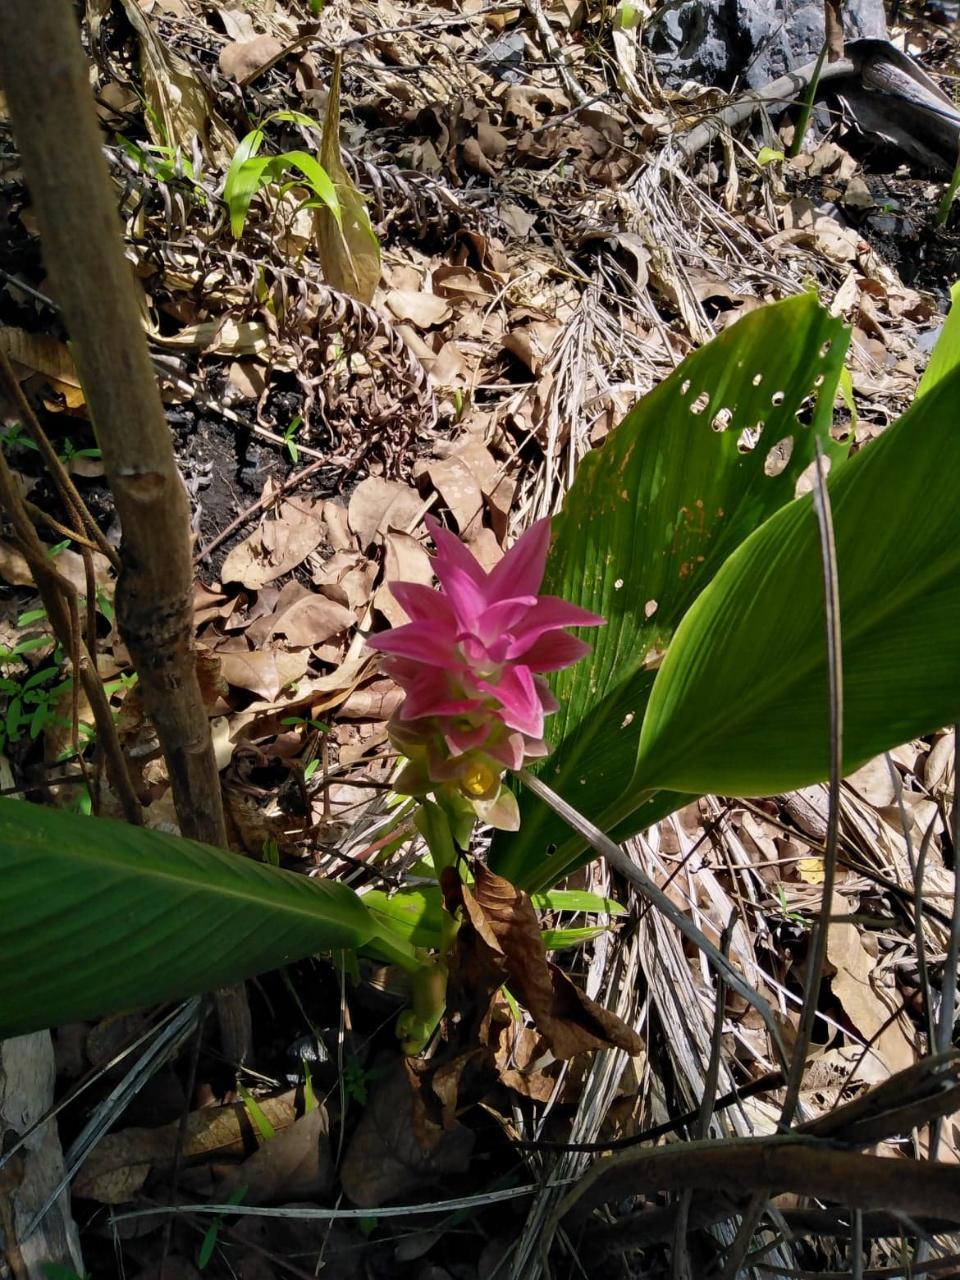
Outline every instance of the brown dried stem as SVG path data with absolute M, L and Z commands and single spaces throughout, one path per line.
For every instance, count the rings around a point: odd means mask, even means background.
M 44 257 L 63 312 L 123 532 L 117 599 L 117 624 L 138 670 L 144 703 L 155 724 L 169 770 L 180 825 L 185 834 L 219 846 L 226 844 L 219 779 L 192 652 L 192 574 L 188 502 L 177 468 L 148 352 L 132 274 L 124 256 L 113 191 L 103 153 L 76 23 L 68 0 L 10 0 L 0 52 L 0 68 L 27 182 L 40 227 Z
M 93 713 L 101 745 L 106 758 L 108 775 L 120 801 L 126 821 L 142 826 L 141 808 L 121 748 L 109 703 L 90 651 L 79 637 L 79 604 L 74 587 L 56 571 L 27 514 L 17 485 L 6 460 L 0 451 L 0 503 L 12 525 L 19 546 L 30 567 L 49 620 L 58 641 L 71 656 L 75 674 L 82 683 Z

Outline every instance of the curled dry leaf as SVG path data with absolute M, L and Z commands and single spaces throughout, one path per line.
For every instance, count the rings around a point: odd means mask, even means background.
M 582 993 L 558 967 L 547 960 L 537 915 L 527 894 L 478 863 L 473 891 L 462 883 L 459 888 L 460 903 L 468 922 L 492 951 L 501 953 L 506 981 L 517 998 L 524 1004 L 554 1055 L 561 1058 L 614 1046 L 634 1055 L 643 1051 L 643 1040 L 618 1017 Z
M 175 1159 L 181 1126 L 179 1120 L 156 1129 L 132 1128 L 103 1137 L 80 1168 L 73 1185 L 77 1196 L 115 1205 L 130 1199 L 143 1185 L 153 1168 L 168 1169 Z M 216 1152 L 222 1155 L 241 1155 L 250 1141 L 257 1140 L 244 1105 L 238 1103 L 220 1107 L 199 1108 L 187 1117 L 182 1152 L 184 1161 Z M 280 1132 L 295 1120 L 295 1089 L 277 1097 L 260 1099 L 259 1106 L 273 1128 Z
M 376 291 L 381 272 L 379 243 L 371 225 L 363 198 L 340 161 L 340 83 L 341 63 L 339 54 L 336 59 L 327 102 L 320 156 L 321 164 L 334 185 L 339 203 L 339 217 L 324 204 L 317 211 L 317 249 L 326 282 L 334 288 L 370 304 Z

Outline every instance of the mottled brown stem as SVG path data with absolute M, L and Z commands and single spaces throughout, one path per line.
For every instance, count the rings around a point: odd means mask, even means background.
M 31 570 L 54 634 L 73 662 L 75 676 L 82 684 L 93 713 L 101 746 L 106 759 L 108 777 L 118 797 L 126 820 L 137 825 L 142 825 L 142 812 L 120 745 L 111 709 L 92 655 L 79 636 L 79 605 L 75 588 L 56 571 L 27 514 L 17 485 L 2 452 L 0 452 L 0 505 L 12 525 L 19 547 Z
M 43 253 L 66 324 L 122 528 L 121 571 L 117 588 L 117 623 L 138 671 L 145 708 L 155 723 L 168 768 L 182 833 L 224 847 L 226 840 L 219 780 L 192 651 L 192 574 L 188 500 L 178 472 L 146 343 L 133 273 L 125 259 L 114 193 L 105 162 L 76 21 L 69 0 L 8 0 L 0 49 L 0 69 L 25 175 L 40 229 Z

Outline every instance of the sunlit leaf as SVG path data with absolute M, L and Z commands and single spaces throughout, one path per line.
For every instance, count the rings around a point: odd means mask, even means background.
M 681 623 L 653 689 L 641 738 L 635 785 L 732 794 L 771 794 L 825 778 L 828 772 L 829 732 L 823 569 L 811 494 L 776 513 L 732 555 Z M 828 489 L 835 533 L 842 636 L 844 770 L 849 771 L 881 752 L 960 717 L 960 671 L 957 642 L 960 631 L 960 506 L 956 491 L 960 462 L 960 434 L 955 423 L 960 367 L 940 377 L 898 422 L 828 477 Z
M 189 996 L 328 949 L 360 946 L 378 932 L 376 923 L 352 890 L 339 883 L 294 875 L 200 843 L 110 820 L 87 818 L 7 798 L 0 803 L 0 1038 L 122 1009 Z
M 951 286 L 951 307 L 926 369 L 920 381 L 916 394 L 918 398 L 928 392 L 944 377 L 953 370 L 960 366 L 960 280 Z
M 607 617 L 607 626 L 583 637 L 594 645 L 594 656 L 559 674 L 553 684 L 562 708 L 548 721 L 547 734 L 557 747 L 538 772 L 551 787 L 602 828 L 620 837 L 645 827 L 683 802 L 683 796 L 661 796 L 644 803 L 632 783 L 640 730 L 657 667 L 686 611 L 740 543 L 774 512 L 793 499 L 798 476 L 813 462 L 816 437 L 836 463 L 846 451 L 829 439 L 828 431 L 847 338 L 841 322 L 827 314 L 809 294 L 754 311 L 693 355 L 636 406 L 601 448 L 583 460 L 558 521 L 544 589 Z M 532 890 L 555 882 L 586 858 L 583 845 L 545 805 L 522 792 L 520 832 L 495 843 L 491 864 L 511 881 Z

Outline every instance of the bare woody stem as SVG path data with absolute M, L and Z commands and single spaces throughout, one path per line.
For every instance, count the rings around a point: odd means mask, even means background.
M 66 323 L 122 529 L 121 570 L 116 597 L 118 626 L 138 671 L 144 704 L 154 723 L 167 763 L 182 833 L 222 847 L 226 844 L 219 780 L 192 651 L 192 575 L 188 501 L 178 471 L 145 340 L 134 277 L 124 255 L 115 197 L 104 158 L 75 17 L 69 0 L 8 0 L 0 49 L 0 73 L 41 235 L 44 258 Z

